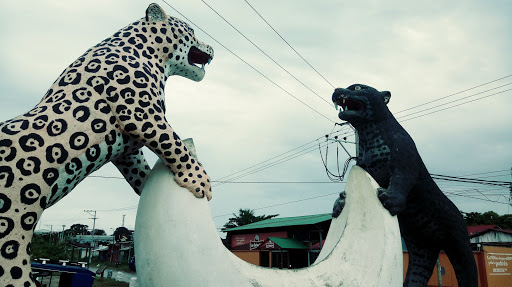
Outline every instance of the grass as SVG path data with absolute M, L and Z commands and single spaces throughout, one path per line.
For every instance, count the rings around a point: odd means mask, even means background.
M 115 279 L 107 278 L 103 278 L 97 277 L 94 281 L 93 285 L 91 286 L 96 287 L 129 287 L 129 283 L 125 282 L 117 281 Z

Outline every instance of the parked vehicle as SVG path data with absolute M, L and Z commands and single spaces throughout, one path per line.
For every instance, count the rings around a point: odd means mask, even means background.
M 36 280 L 36 285 L 39 286 L 79 287 L 92 287 L 95 277 L 95 273 L 85 268 L 74 266 L 65 266 L 54 264 L 42 264 L 33 262 L 31 264 L 33 276 Z

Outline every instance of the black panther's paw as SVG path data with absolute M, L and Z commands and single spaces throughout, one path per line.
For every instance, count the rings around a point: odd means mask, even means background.
M 337 218 L 341 213 L 345 205 L 346 197 L 345 191 L 344 191 L 340 193 L 339 196 L 335 202 L 333 208 L 332 216 L 333 218 Z
M 387 189 L 378 187 L 377 191 L 379 200 L 380 200 L 384 207 L 385 208 L 389 211 L 392 216 L 394 216 L 401 212 L 405 209 L 406 205 L 406 201 L 404 197 L 396 192 L 393 192 Z

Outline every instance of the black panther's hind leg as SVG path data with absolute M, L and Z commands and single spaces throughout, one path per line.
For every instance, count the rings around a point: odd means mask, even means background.
M 454 269 L 459 287 L 478 287 L 478 272 L 474 258 L 473 254 L 469 245 L 469 240 L 460 240 L 460 242 L 454 243 L 452 247 L 450 247 L 445 250 Z
M 432 275 L 433 269 L 436 263 L 437 259 L 439 255 L 439 249 L 433 248 L 426 248 L 422 246 L 421 247 L 414 243 L 406 240 L 406 245 L 408 250 L 409 256 L 409 262 L 406 276 L 403 287 L 425 287 Z

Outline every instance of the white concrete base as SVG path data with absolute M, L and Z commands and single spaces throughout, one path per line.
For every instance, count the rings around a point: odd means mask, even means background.
M 332 222 L 324 247 L 317 261 L 311 267 L 292 270 L 279 270 L 259 267 L 241 260 L 223 246 L 216 230 L 207 199 L 196 199 L 189 191 L 180 187 L 174 182 L 172 174 L 160 160 L 155 166 L 146 184 L 139 203 L 135 229 L 135 247 L 138 283 L 140 287 L 193 286 L 286 286 L 294 287 L 305 286 L 380 286 L 402 286 L 403 271 L 401 242 L 397 219 L 384 209 L 376 196 L 377 184 L 365 171 L 355 165 L 350 172 L 346 187 L 347 199 L 345 208 L 340 216 Z

